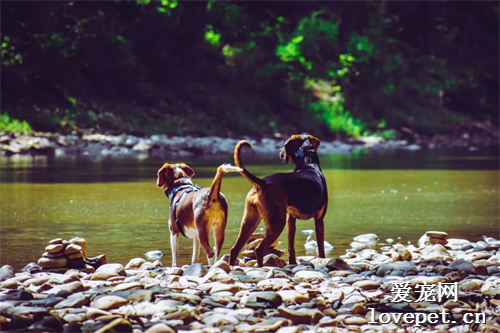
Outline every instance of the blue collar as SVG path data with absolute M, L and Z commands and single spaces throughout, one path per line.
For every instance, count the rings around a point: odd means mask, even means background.
M 167 193 L 169 189 L 168 188 L 165 190 L 165 194 L 170 201 L 172 201 L 173 198 L 177 192 L 183 189 L 190 188 L 195 188 L 198 190 L 200 187 L 198 185 L 184 184 L 173 188 L 169 196 L 168 193 Z

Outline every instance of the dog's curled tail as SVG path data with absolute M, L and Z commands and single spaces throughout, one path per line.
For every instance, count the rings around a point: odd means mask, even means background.
M 242 169 L 238 167 L 233 166 L 229 164 L 223 164 L 218 167 L 218 168 L 215 176 L 210 187 L 210 198 L 212 202 L 218 200 L 221 187 L 221 184 L 223 175 L 229 172 L 240 172 Z
M 262 186 L 262 180 L 249 172 L 249 171 L 245 169 L 241 160 L 240 155 L 240 151 L 243 146 L 252 147 L 253 147 L 248 141 L 242 140 L 236 144 L 234 154 L 234 160 L 237 167 L 241 168 L 240 174 L 252 183 L 256 188 L 260 190 Z

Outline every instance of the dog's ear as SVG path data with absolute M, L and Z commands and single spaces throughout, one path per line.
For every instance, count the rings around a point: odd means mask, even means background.
M 173 181 L 174 176 L 173 172 L 172 167 L 169 163 L 166 163 L 158 170 L 157 175 L 157 186 L 160 188 L 166 189 Z
M 194 170 L 190 168 L 190 167 L 183 163 L 179 163 L 178 166 L 179 168 L 183 170 L 186 175 L 191 178 L 195 175 L 195 174 Z
M 317 151 L 320 145 L 320 140 L 317 138 L 311 135 L 308 135 L 308 138 L 316 151 Z
M 300 136 L 301 135 L 293 135 L 285 142 L 284 146 L 280 151 L 280 157 L 282 161 L 288 164 L 289 163 L 293 161 L 292 157 L 300 147 L 302 145 L 302 141 L 303 141 Z

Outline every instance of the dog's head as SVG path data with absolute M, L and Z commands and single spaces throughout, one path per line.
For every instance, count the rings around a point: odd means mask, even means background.
M 296 159 L 298 158 L 296 154 L 300 148 L 305 149 L 312 149 L 316 152 L 320 144 L 320 140 L 314 136 L 308 135 L 302 134 L 304 135 L 292 135 L 286 142 L 283 147 L 280 151 L 280 156 L 281 160 L 287 164 L 291 162 L 295 163 Z
M 169 188 L 176 179 L 183 178 L 188 178 L 186 177 L 192 178 L 195 173 L 190 167 L 183 163 L 172 164 L 166 163 L 158 170 L 157 177 L 157 186 L 160 188 L 165 189 Z

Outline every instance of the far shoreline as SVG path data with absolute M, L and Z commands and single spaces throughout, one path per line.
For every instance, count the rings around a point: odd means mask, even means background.
M 253 138 L 242 136 L 238 138 L 227 138 L 216 136 L 208 136 L 202 137 L 157 135 L 138 136 L 124 133 L 117 135 L 95 133 L 83 134 L 74 133 L 69 135 L 43 132 L 21 133 L 0 132 L 0 155 L 6 157 L 17 155 L 76 156 L 128 156 L 132 157 L 146 154 L 152 156 L 210 156 L 228 154 L 232 154 L 236 143 L 242 140 L 247 140 L 254 146 L 252 150 L 254 154 L 265 155 L 276 154 L 286 141 L 286 136 Z M 412 132 L 398 140 L 388 140 L 376 135 L 340 140 L 322 140 L 320 148 L 322 154 L 350 154 L 356 151 L 365 150 L 410 150 L 431 149 L 464 148 L 474 152 L 484 147 L 492 147 L 499 146 L 499 130 L 495 127 L 483 127 L 477 126 L 448 135 L 421 136 Z

